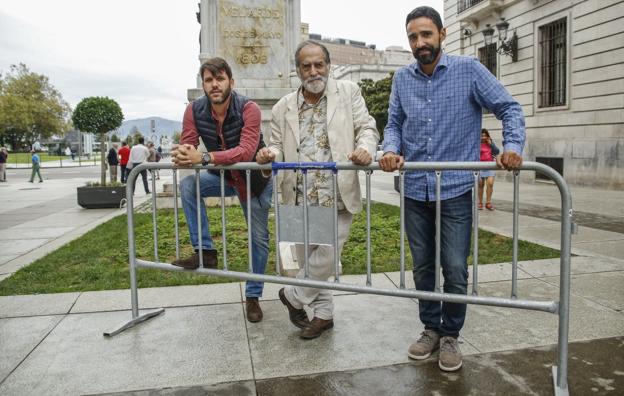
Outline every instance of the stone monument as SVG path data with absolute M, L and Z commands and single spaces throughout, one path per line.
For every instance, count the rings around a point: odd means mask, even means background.
M 254 100 L 262 108 L 263 132 L 268 141 L 270 114 L 271 108 L 280 98 L 293 90 L 292 81 L 298 84 L 298 80 L 290 78 L 294 70 L 294 51 L 300 40 L 300 0 L 200 0 L 198 18 L 201 25 L 199 61 L 201 65 L 206 59 L 216 56 L 226 59 L 232 68 L 236 91 Z M 188 90 L 188 100 L 192 101 L 204 94 L 201 85 L 201 77 L 197 75 L 197 88 Z

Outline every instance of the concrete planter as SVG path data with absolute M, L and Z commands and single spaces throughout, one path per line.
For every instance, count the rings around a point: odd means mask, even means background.
M 109 186 L 96 186 L 98 187 L 91 186 L 77 187 L 77 201 L 80 206 L 87 209 L 112 208 L 119 208 L 122 200 L 126 198 L 126 186 L 120 186 L 115 187 Z

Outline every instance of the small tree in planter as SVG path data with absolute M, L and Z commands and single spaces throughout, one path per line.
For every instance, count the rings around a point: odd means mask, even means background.
M 124 119 L 121 108 L 116 101 L 107 97 L 87 97 L 80 101 L 73 112 L 72 119 L 74 127 L 84 132 L 93 133 L 99 137 L 100 142 L 101 176 L 101 186 L 106 186 L 106 165 L 105 161 L 106 153 L 106 133 L 119 127 Z
M 123 114 L 120 107 L 116 101 L 107 97 L 89 97 L 83 99 L 76 107 L 72 116 L 74 127 L 82 131 L 96 134 L 100 139 L 101 181 L 98 186 L 79 187 L 77 192 L 78 198 L 78 204 L 86 208 L 96 208 L 119 207 L 121 200 L 125 198 L 125 188 L 117 186 L 106 187 L 106 133 L 119 127 L 123 120 Z

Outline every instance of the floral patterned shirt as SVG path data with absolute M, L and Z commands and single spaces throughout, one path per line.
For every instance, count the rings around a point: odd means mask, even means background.
M 332 162 L 332 157 L 327 130 L 327 98 L 324 94 L 315 105 L 306 103 L 301 89 L 299 89 L 298 99 L 300 136 L 299 153 L 299 162 Z M 314 170 L 308 172 L 307 182 L 308 198 L 308 205 L 313 206 L 333 207 L 334 201 L 332 171 Z M 297 196 L 296 201 L 298 205 L 303 204 L 303 173 L 297 173 Z M 338 191 L 338 210 L 345 209 Z

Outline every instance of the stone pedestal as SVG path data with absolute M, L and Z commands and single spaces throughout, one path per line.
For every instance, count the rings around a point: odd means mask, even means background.
M 201 0 L 199 17 L 201 25 L 199 65 L 207 59 L 216 56 L 224 58 L 231 66 L 235 83 L 235 90 L 255 101 L 261 107 L 263 124 L 262 129 L 267 142 L 271 108 L 279 99 L 294 89 L 291 83 L 291 73 L 294 69 L 294 51 L 300 40 L 300 0 Z M 204 94 L 201 86 L 201 77 L 197 75 L 197 88 L 189 89 L 187 95 L 190 102 Z

